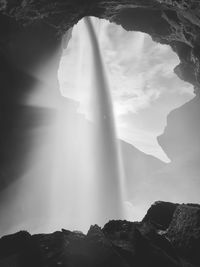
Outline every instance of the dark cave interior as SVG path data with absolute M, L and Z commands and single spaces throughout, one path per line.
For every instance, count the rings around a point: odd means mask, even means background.
M 11 0 L 0 0 L 0 33 L 1 37 L 0 46 L 1 113 L 0 122 L 1 127 L 0 138 L 1 149 L 0 156 L 0 198 L 2 202 L 4 197 L 3 191 L 23 174 L 24 168 L 30 156 L 31 131 L 44 123 L 43 119 L 46 115 L 47 109 L 26 105 L 26 100 L 34 84 L 40 85 L 50 91 L 56 92 L 60 92 L 57 74 L 63 50 L 63 35 L 81 19 L 86 16 L 93 16 L 105 19 L 120 25 L 127 31 L 140 31 L 149 34 L 155 42 L 169 45 L 178 56 L 181 62 L 174 70 L 179 78 L 192 84 L 196 95 L 195 99 L 188 104 L 186 109 L 192 107 L 197 108 L 199 99 L 200 77 L 200 19 L 199 15 L 200 7 L 199 1 L 191 0 L 115 0 L 95 0 L 38 0 L 25 0 L 21 1 Z M 199 249 L 200 241 L 199 219 L 200 213 L 200 207 L 196 204 L 176 204 L 165 202 L 156 202 L 148 211 L 142 222 L 110 221 L 102 228 L 93 225 L 86 235 L 79 232 L 72 232 L 64 229 L 55 233 L 31 235 L 27 232 L 21 232 L 0 238 L 0 266 L 70 266 L 139 266 L 143 267 L 156 266 L 183 266 L 194 267 L 200 265 Z M 47 62 L 51 80 L 44 75 L 38 81 L 37 72 Z M 167 147 L 169 154 L 173 157 L 176 153 L 173 148 Z M 200 140 L 194 136 L 198 148 Z M 49 58 L 54 54 L 54 60 L 49 62 Z M 164 142 L 165 136 L 158 141 Z

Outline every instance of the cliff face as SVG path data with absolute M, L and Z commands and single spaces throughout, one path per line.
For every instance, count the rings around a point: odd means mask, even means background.
M 159 170 L 159 172 L 154 172 L 149 179 L 150 183 L 147 187 L 142 187 L 145 193 L 148 189 L 150 203 L 158 199 L 169 201 L 186 203 L 189 201 L 199 203 L 199 190 L 200 182 L 199 178 L 200 172 L 200 143 L 199 139 L 200 129 L 199 121 L 200 107 L 200 101 L 199 96 L 197 96 L 182 106 L 170 112 L 167 118 L 167 124 L 162 135 L 157 138 L 160 145 L 171 160 L 164 168 Z M 142 198 L 145 199 L 145 194 Z
M 194 160 L 199 161 L 200 149 L 199 151 L 200 143 L 199 137 L 200 131 L 200 126 L 198 122 L 199 118 L 200 110 L 200 99 L 197 95 L 196 97 L 182 106 L 174 110 L 168 115 L 167 120 L 167 124 L 163 134 L 158 137 L 158 141 L 161 146 L 171 160 L 176 162 L 179 161 L 190 161 L 195 163 Z

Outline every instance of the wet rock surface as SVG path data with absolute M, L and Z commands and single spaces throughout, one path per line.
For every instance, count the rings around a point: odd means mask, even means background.
M 12 235 L 5 236 L 0 239 L 0 267 L 15 266 L 19 267 L 28 266 L 46 267 L 63 266 L 68 266 L 72 267 L 81 266 L 93 266 L 97 267 L 104 266 L 127 267 L 131 266 L 146 267 L 161 266 L 165 267 L 186 266 L 199 266 L 200 259 L 198 251 L 199 249 L 200 226 L 199 228 L 200 216 L 200 206 L 193 204 L 183 204 L 181 205 L 163 202 L 156 202 L 150 209 L 142 222 L 114 221 L 110 221 L 102 228 L 96 225 L 92 226 L 86 234 L 76 231 L 72 232 L 65 229 L 49 234 L 43 234 L 31 235 L 27 232 L 23 231 Z M 164 217 L 166 221 L 165 228 L 169 223 L 169 227 L 161 231 L 154 222 L 157 220 L 159 213 L 162 217 L 165 211 L 166 213 Z M 172 206 L 175 211 L 171 215 Z
M 179 205 L 174 213 L 171 223 L 167 232 L 167 236 L 171 241 L 171 242 L 175 248 L 176 247 L 179 252 L 180 253 L 199 266 L 200 264 L 199 247 L 200 249 L 200 205 L 194 205 L 190 204 L 186 205 Z

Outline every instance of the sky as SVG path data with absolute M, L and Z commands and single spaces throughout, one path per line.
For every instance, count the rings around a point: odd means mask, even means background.
M 157 136 L 163 132 L 166 125 L 166 117 L 170 111 L 182 105 L 194 97 L 192 85 L 180 80 L 174 73 L 173 69 L 179 63 L 179 59 L 169 46 L 153 42 L 149 35 L 139 32 L 127 32 L 121 27 L 104 20 L 93 18 L 107 74 L 112 99 L 117 132 L 119 138 L 133 145 L 137 148 L 146 153 L 155 156 L 164 161 L 169 162 L 168 158 L 157 142 Z M 90 106 L 91 89 L 89 68 L 91 63 L 88 56 L 89 42 L 85 33 L 86 29 L 82 20 L 73 28 L 72 37 L 66 50 L 64 50 L 58 74 L 61 92 L 64 96 L 79 102 L 78 112 L 85 114 L 86 118 L 90 118 L 91 113 Z

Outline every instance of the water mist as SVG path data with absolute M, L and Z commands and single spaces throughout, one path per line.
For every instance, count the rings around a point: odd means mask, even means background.
M 53 83 L 57 80 L 53 75 L 58 66 L 62 49 L 59 45 L 56 51 L 42 67 L 32 74 L 38 82 L 32 89 L 24 103 L 28 110 L 33 110 L 35 115 L 33 124 L 28 132 L 30 155 L 21 178 L 11 185 L 1 194 L 2 198 L 0 209 L 1 220 L 0 218 L 1 234 L 6 234 L 25 229 L 33 233 L 55 231 L 62 228 L 73 230 L 87 231 L 91 224 L 98 224 L 102 226 L 109 220 L 123 218 L 122 179 L 121 161 L 116 133 L 109 87 L 94 27 L 90 19 L 86 18 L 82 24 L 83 28 L 79 32 L 81 37 L 85 38 L 88 50 L 79 57 L 79 65 L 88 59 L 87 81 L 90 81 L 90 93 L 92 117 L 92 122 L 87 121 L 84 115 L 77 112 L 77 104 L 59 94 L 58 85 Z M 83 74 L 82 69 L 78 66 L 77 77 L 77 85 L 82 89 L 81 78 Z M 67 44 L 71 35 L 70 29 L 65 36 Z M 83 43 L 79 42 L 81 49 L 83 49 Z

